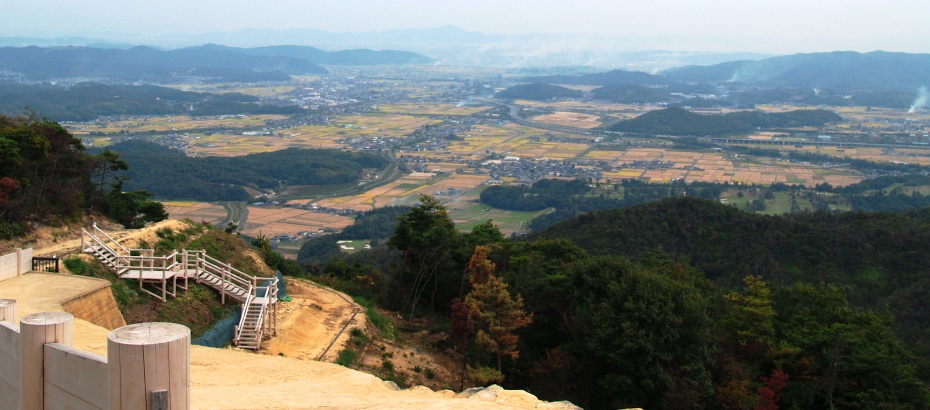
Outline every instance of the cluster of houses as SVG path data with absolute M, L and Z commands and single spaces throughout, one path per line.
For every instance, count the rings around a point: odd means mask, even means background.
M 530 184 L 540 179 L 547 178 L 578 178 L 600 180 L 603 175 L 601 169 L 597 167 L 579 166 L 575 160 L 534 160 L 521 158 L 517 160 L 489 160 L 482 162 L 469 161 L 469 167 L 475 169 L 477 173 L 488 175 L 494 180 L 499 180 L 504 177 L 515 178 L 518 183 Z

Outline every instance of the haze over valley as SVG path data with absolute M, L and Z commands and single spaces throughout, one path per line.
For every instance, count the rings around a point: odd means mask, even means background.
M 420 2 L 176 2 L 134 5 L 103 1 L 10 4 L 0 21 L 0 257 L 12 260 L 32 251 L 31 272 L 0 273 L 0 300 L 19 299 L 10 324 L 31 313 L 65 310 L 79 322 L 74 347 L 104 356 L 102 337 L 122 324 L 173 323 L 185 326 L 193 343 L 185 391 L 191 408 L 528 408 L 921 409 L 930 407 L 930 235 L 930 53 L 927 5 L 919 2 L 662 2 Z M 27 392 L 17 380 L 0 379 L 0 391 Z M 41 286 L 63 303 L 50 305 L 33 296 Z M 94 307 L 76 292 L 94 284 Z M 0 410 L 29 401 L 0 401 Z M 213 370 L 249 374 L 240 380 Z

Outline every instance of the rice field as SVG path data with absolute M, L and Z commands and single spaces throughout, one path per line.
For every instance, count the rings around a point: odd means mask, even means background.
M 249 115 L 242 118 L 233 116 L 224 118 L 216 117 L 195 117 L 176 115 L 177 116 L 139 117 L 135 119 L 98 124 L 63 124 L 69 131 L 76 135 L 86 135 L 92 132 L 117 133 L 121 131 L 136 132 L 195 132 L 199 130 L 222 128 L 234 129 L 263 127 L 266 120 L 277 120 L 287 118 L 283 115 Z
M 550 124 L 583 128 L 594 128 L 601 125 L 597 116 L 589 114 L 563 111 L 559 111 L 554 113 L 534 117 L 533 121 Z
M 405 137 L 421 126 L 437 124 L 442 121 L 404 115 L 384 114 L 371 114 L 343 116 L 326 125 L 297 127 L 282 131 L 277 136 L 249 136 L 216 134 L 199 138 L 189 151 L 202 155 L 225 156 L 245 155 L 251 153 L 276 151 L 292 147 L 307 148 L 346 148 L 345 144 L 338 142 L 342 139 L 364 137 Z
M 378 106 L 380 112 L 387 113 L 402 114 L 425 115 L 464 116 L 472 115 L 492 108 L 492 106 L 460 106 L 455 104 L 433 103 L 396 103 L 392 104 L 384 104 Z
M 419 201 L 420 194 L 434 196 L 441 200 L 448 200 L 455 195 L 449 195 L 449 188 L 462 192 L 471 190 L 485 183 L 491 177 L 482 175 L 455 174 L 411 173 L 393 182 L 355 195 L 323 199 L 316 202 L 318 206 L 340 209 L 350 209 L 358 211 L 365 211 L 385 206 L 414 205 Z M 290 201 L 294 203 L 302 203 L 299 201 Z M 308 200 L 303 203 L 311 202 Z
M 817 166 L 798 163 L 740 159 L 738 156 L 734 158 L 720 153 L 707 153 L 656 148 L 632 148 L 626 151 L 593 151 L 587 154 L 585 158 L 610 161 L 615 166 L 632 163 L 636 161 L 654 161 L 671 162 L 675 164 L 668 168 L 656 169 L 634 168 L 625 168 L 615 171 L 603 172 L 604 179 L 640 179 L 648 182 L 665 183 L 675 180 L 683 180 L 687 182 L 701 182 L 757 184 L 768 185 L 773 183 L 802 184 L 809 186 L 825 182 L 835 186 L 844 186 L 859 182 L 863 178 L 842 169 L 823 169 Z
M 163 203 L 166 211 L 171 219 L 181 220 L 186 219 L 199 223 L 201 222 L 214 223 L 224 220 L 227 216 L 227 211 L 222 205 L 202 202 L 184 201 L 168 201 Z
M 240 227 L 240 232 L 249 236 L 257 236 L 261 234 L 270 237 L 283 234 L 294 235 L 304 231 L 316 232 L 324 228 L 329 228 L 338 231 L 354 222 L 354 217 L 309 211 L 301 209 L 281 207 L 248 206 L 249 216 L 245 226 Z

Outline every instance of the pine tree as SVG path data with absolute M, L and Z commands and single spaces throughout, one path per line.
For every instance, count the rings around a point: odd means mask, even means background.
M 469 264 L 472 274 L 470 281 L 472 289 L 465 299 L 465 303 L 469 308 L 471 321 L 476 332 L 475 344 L 497 357 L 497 371 L 501 371 L 502 357 L 506 356 L 516 360 L 520 356 L 516 346 L 519 339 L 512 331 L 526 326 L 532 322 L 532 317 L 524 311 L 522 298 L 519 294 L 515 298 L 510 295 L 504 280 L 493 275 L 495 264 L 487 259 L 491 249 L 485 246 L 478 246 Z

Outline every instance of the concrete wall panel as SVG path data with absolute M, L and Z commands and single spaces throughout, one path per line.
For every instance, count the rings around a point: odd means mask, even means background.
M 20 408 L 21 372 L 20 368 L 21 344 L 20 334 L 12 324 L 5 322 L 0 322 L 0 410 L 17 410 Z
M 64 408 L 51 405 L 48 400 L 50 396 L 48 386 L 54 386 L 55 397 L 70 400 L 64 403 L 72 403 L 72 398 L 80 400 L 73 402 L 79 404 L 83 402 L 90 406 L 85 408 L 105 409 L 108 405 L 108 367 L 106 358 L 56 343 L 45 344 L 45 358 L 46 408 Z
M 32 247 L 27 249 L 17 250 L 17 255 L 18 275 L 21 275 L 32 270 L 32 263 L 33 251 Z
M 0 256 L 0 281 L 8 279 L 15 277 L 19 275 L 18 259 L 16 253 L 12 253 L 4 256 Z
M 46 382 L 45 385 L 45 409 L 91 410 L 103 410 L 103 409 L 85 401 L 61 389 L 50 383 Z

